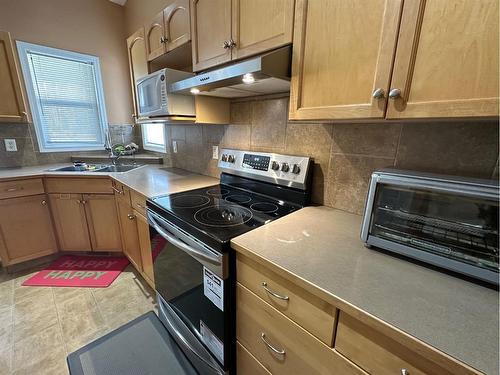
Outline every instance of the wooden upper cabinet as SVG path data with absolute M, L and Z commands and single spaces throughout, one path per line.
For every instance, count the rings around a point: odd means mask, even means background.
M 191 41 L 190 12 L 190 7 L 189 0 L 176 0 L 166 8 L 163 10 L 165 37 L 165 41 L 166 53 Z
M 232 0 L 232 38 L 235 42 L 235 46 L 232 50 L 232 59 L 237 59 L 276 48 L 291 43 L 293 34 L 294 0 Z
M 224 48 L 224 42 L 229 42 L 231 38 L 231 0 L 194 0 L 192 3 L 191 13 L 192 45 L 193 71 L 200 71 L 226 62 L 231 60 L 231 48 Z
M 358 118 L 383 118 L 385 113 L 393 59 L 402 4 L 402 0 L 373 0 L 331 1 L 297 0 L 294 28 L 290 106 L 290 119 L 297 120 L 345 119 Z M 378 88 L 377 95 L 373 94 Z
M 32 259 L 57 252 L 57 246 L 52 226 L 52 222 L 50 212 L 45 195 L 33 195 L 35 196 L 22 197 L 0 200 L 0 256 L 4 266 L 13 264 Z
M 400 90 L 401 94 L 389 103 L 387 118 L 459 117 L 478 116 L 498 116 L 499 106 L 499 0 L 430 0 L 405 1 L 391 87 Z
M 146 46 L 148 59 L 150 61 L 158 57 L 166 52 L 164 40 L 165 35 L 164 26 L 163 11 L 156 15 L 150 23 L 145 29 Z
M 0 31 L 0 122 L 28 122 L 28 117 L 25 102 L 21 86 L 19 71 L 14 57 L 13 46 L 9 32 Z
M 113 251 L 120 252 L 122 249 L 120 229 L 114 195 L 108 194 L 84 194 L 83 199 L 85 203 L 85 210 L 92 247 L 92 251 Z
M 127 46 L 128 54 L 131 85 L 134 105 L 133 106 L 134 111 L 133 116 L 134 118 L 138 116 L 138 102 L 135 84 L 136 80 L 148 74 L 148 60 L 146 52 L 146 46 L 144 34 L 144 28 L 141 28 L 127 39 Z

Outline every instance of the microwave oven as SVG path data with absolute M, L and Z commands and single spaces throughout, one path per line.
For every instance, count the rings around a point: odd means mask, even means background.
M 370 247 L 379 248 L 465 275 L 492 284 L 499 285 L 499 186 L 497 181 L 448 176 L 388 169 L 372 173 L 366 204 L 361 232 L 361 239 Z
M 195 109 L 194 98 L 190 95 L 172 94 L 169 87 L 171 84 L 180 80 L 194 76 L 192 73 L 165 68 L 147 75 L 141 78 L 136 81 L 137 103 L 139 117 L 179 116 L 195 116 Z

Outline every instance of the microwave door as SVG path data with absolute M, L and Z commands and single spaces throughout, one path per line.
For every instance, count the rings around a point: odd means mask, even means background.
M 160 80 L 156 77 L 152 77 L 143 81 L 138 84 L 137 91 L 139 95 L 139 111 L 141 116 L 149 116 L 158 114 L 161 110 L 160 92 L 161 90 L 160 84 Z

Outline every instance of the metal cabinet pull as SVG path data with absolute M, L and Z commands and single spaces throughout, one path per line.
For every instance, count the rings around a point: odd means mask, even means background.
M 376 99 L 380 99 L 384 97 L 385 95 L 385 93 L 383 89 L 381 88 L 377 88 L 373 91 L 372 96 L 372 97 Z
M 267 287 L 267 282 L 262 282 L 262 286 L 265 290 L 266 292 L 279 299 L 287 301 L 289 300 L 289 297 L 287 296 L 281 295 L 273 291 Z
M 224 41 L 222 46 L 224 49 L 228 49 L 231 48 L 230 42 L 226 40 L 227 41 Z
M 112 189 L 118 194 L 122 195 L 124 194 L 123 191 L 119 190 L 112 186 Z
M 401 368 L 401 375 L 410 375 L 409 371 L 407 369 L 403 368 L 402 370 Z
M 47 204 L 46 200 L 42 200 L 41 203 L 41 204 L 45 206 Z
M 389 98 L 393 99 L 397 99 L 397 98 L 401 97 L 401 90 L 399 89 L 391 89 L 389 93 Z
M 133 220 L 137 217 L 133 214 L 128 214 L 127 216 L 129 220 Z
M 143 209 L 147 208 L 139 203 L 136 203 L 136 207 L 137 206 L 142 209 Z
M 236 47 L 237 44 L 236 43 L 233 39 L 230 39 L 229 42 L 229 48 L 233 48 Z
M 12 192 L 24 189 L 21 187 L 11 187 L 13 188 L 9 188 L 4 191 L 8 192 Z
M 270 350 L 279 355 L 285 356 L 286 352 L 284 349 L 278 349 L 276 348 L 268 342 L 266 338 L 266 335 L 263 331 L 261 334 L 261 339 Z

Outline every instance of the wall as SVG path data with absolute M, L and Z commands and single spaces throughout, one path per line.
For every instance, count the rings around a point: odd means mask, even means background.
M 390 167 L 484 178 L 498 178 L 498 141 L 499 135 L 498 120 L 442 121 L 431 120 L 423 122 L 383 122 L 360 124 L 314 124 L 292 123 L 287 121 L 288 98 L 257 100 L 231 103 L 231 125 L 176 125 L 169 128 L 169 141 L 176 140 L 178 145 L 178 153 L 171 155 L 174 166 L 213 176 L 218 176 L 217 161 L 210 158 L 213 146 L 312 156 L 317 164 L 313 172 L 313 201 L 361 215 L 371 172 L 377 168 Z

